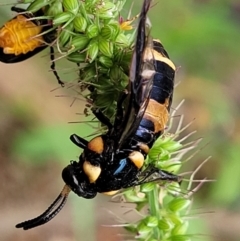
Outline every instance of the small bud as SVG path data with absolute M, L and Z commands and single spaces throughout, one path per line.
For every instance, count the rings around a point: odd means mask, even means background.
M 169 172 L 173 173 L 177 173 L 181 167 L 182 163 L 183 162 L 175 160 L 174 162 L 170 163 L 164 161 L 158 162 L 156 166 L 160 169 L 163 169 L 168 171 Z M 161 160 L 163 160 L 163 156 L 161 154 Z M 170 158 L 169 156 L 168 158 Z
M 106 40 L 115 40 L 115 38 L 116 38 L 118 34 L 120 29 L 119 29 L 117 25 L 112 25 L 114 24 L 110 25 L 111 24 L 104 26 L 101 30 L 101 37 Z
M 89 38 L 93 38 L 97 36 L 99 32 L 98 29 L 97 25 L 93 24 L 91 25 L 90 25 L 87 29 L 86 33 Z
M 112 59 L 108 57 L 104 56 L 100 56 L 99 59 L 99 61 L 104 67 L 108 68 L 112 67 L 113 63 Z
M 144 195 L 136 195 L 136 193 L 134 192 L 124 192 L 124 196 L 126 197 L 128 201 L 133 202 L 142 202 L 146 201 L 146 196 Z
M 176 198 L 172 200 L 172 201 L 168 203 L 168 207 L 171 211 L 176 212 L 178 212 L 182 210 L 187 208 L 191 203 L 191 201 L 187 199 L 179 197 L 180 198 Z
M 83 35 L 79 36 L 79 35 L 75 37 L 73 37 L 71 44 L 76 48 L 74 49 L 75 51 L 79 50 L 83 50 L 87 46 L 89 42 L 89 38 L 87 36 Z
M 57 15 L 53 18 L 53 25 L 59 25 L 63 23 L 65 23 L 71 19 L 72 17 L 73 19 L 73 14 L 69 12 L 63 12 Z
M 33 13 L 39 10 L 48 5 L 49 5 L 49 0 L 36 0 L 32 2 L 27 9 L 27 11 L 31 12 L 32 13 Z
M 136 225 L 130 224 L 129 224 L 123 228 L 127 229 L 126 230 L 132 233 L 136 233 L 137 232 Z
M 111 58 L 113 55 L 113 46 L 112 42 L 108 41 L 105 40 L 101 38 L 99 41 L 99 49 L 102 54 L 106 56 Z
M 175 226 L 171 233 L 173 235 L 184 235 L 187 231 L 189 224 L 186 220 L 185 222 L 184 222 L 180 224 Z
M 65 11 L 73 13 L 75 16 L 78 12 L 79 8 L 79 0 L 63 0 L 62 3 Z
M 108 19 L 112 19 L 113 17 L 113 16 L 112 12 L 106 12 L 99 14 L 99 18 L 102 19 L 107 20 Z
M 168 221 L 170 222 L 174 225 L 180 225 L 182 222 L 182 217 L 181 217 L 176 213 L 172 213 L 168 212 L 166 216 L 166 219 L 170 220 Z
M 149 183 L 145 183 L 141 185 L 141 191 L 145 193 L 149 192 L 153 190 L 156 184 L 152 182 L 147 182 Z
M 132 44 L 131 43 L 127 37 L 127 36 L 122 33 L 118 35 L 115 41 L 116 41 L 117 44 L 122 47 L 128 47 Z
M 92 39 L 88 45 L 87 56 L 88 60 L 90 63 L 94 61 L 98 54 L 99 49 L 98 46 L 98 40 L 97 42 L 94 38 L 93 41 Z
M 82 53 L 74 52 L 72 53 L 67 56 L 67 59 L 72 62 L 79 63 L 85 62 L 86 57 L 86 53 Z
M 115 65 L 111 68 L 110 73 L 110 75 L 109 73 L 110 79 L 111 79 L 115 81 L 119 80 L 121 77 L 121 70 Z
M 178 194 L 182 192 L 181 189 L 180 183 L 179 183 L 177 182 L 172 182 L 169 184 L 168 185 L 167 191 L 168 193 L 169 194 L 173 196 L 177 196 L 176 197 L 180 195 Z M 181 178 L 179 175 L 179 182 L 180 182 Z
M 145 220 L 145 222 L 148 227 L 153 227 L 151 228 L 156 227 L 157 227 L 158 224 L 158 220 L 156 216 L 148 216 Z
M 63 29 L 62 30 L 60 34 L 59 35 L 59 40 L 58 40 L 60 47 L 62 47 L 66 46 L 66 45 L 69 41 L 71 36 L 72 36 L 71 32 L 73 29 L 73 24 L 71 23 Z
M 146 222 L 141 221 L 137 228 L 139 236 L 139 237 L 143 238 L 147 236 L 148 235 L 153 231 L 152 227 L 148 227 L 145 223 Z
M 99 74 L 103 74 L 106 75 L 107 74 L 108 76 L 109 72 L 109 68 L 104 68 L 103 66 L 103 68 L 99 66 L 98 71 Z M 103 57 L 102 55 L 101 57 Z
M 178 150 L 182 147 L 182 144 L 178 143 L 180 142 L 175 141 L 170 138 L 164 138 L 167 139 L 165 143 L 163 143 L 162 148 L 163 148 L 171 152 Z
M 173 226 L 173 225 L 170 221 L 165 218 L 158 221 L 158 228 L 161 230 L 166 230 L 166 231 L 171 229 Z
M 50 5 L 48 10 L 47 13 L 48 16 L 55 16 L 63 12 L 62 3 L 58 1 L 55 2 L 51 5 Z
M 100 19 L 111 19 L 115 16 L 113 16 L 113 12 L 114 12 L 116 8 L 115 4 L 110 2 L 106 2 L 103 7 L 100 8 L 98 12 L 98 15 Z
M 96 4 L 98 0 L 85 0 L 85 6 L 90 8 L 96 5 Z
M 95 79 L 96 73 L 96 69 L 93 67 L 89 67 L 82 69 L 80 75 L 82 80 L 83 79 L 86 81 L 91 81 L 94 77 Z
M 121 79 L 120 78 L 121 86 L 124 88 L 126 88 L 127 84 L 128 86 L 129 80 L 129 76 L 122 72 Z
M 85 31 L 87 27 L 87 22 L 85 18 L 83 16 L 79 15 L 75 17 L 73 22 L 75 30 L 82 33 L 85 32 Z

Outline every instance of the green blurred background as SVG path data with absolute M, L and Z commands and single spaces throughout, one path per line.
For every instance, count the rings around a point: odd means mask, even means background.
M 159 0 L 150 12 L 153 36 L 160 39 L 178 68 L 173 108 L 184 98 L 185 102 L 177 114 L 184 114 L 184 124 L 194 121 L 185 133 L 197 130 L 196 138 L 203 137 L 201 152 L 183 166 L 185 170 L 193 170 L 211 154 L 211 159 L 198 173 L 196 179 L 206 178 L 218 180 L 205 184 L 194 196 L 194 204 L 189 216 L 194 218 L 188 232 L 197 235 L 191 240 L 228 241 L 240 241 L 240 114 L 239 110 L 240 98 L 240 0 L 197 0 L 193 1 Z M 63 185 L 61 178 L 61 170 L 72 160 L 77 159 L 80 150 L 69 141 L 69 137 L 73 132 L 85 137 L 94 130 L 91 126 L 83 124 L 69 124 L 68 122 L 87 120 L 81 115 L 84 105 L 75 89 L 60 89 L 49 67 L 48 49 L 33 58 L 20 64 L 7 65 L 0 63 L 0 177 L 0 235 L 2 241 L 33 241 L 100 240 L 124 240 L 127 236 L 117 235 L 125 232 L 119 229 L 103 227 L 102 224 L 119 224 L 109 210 L 120 215 L 129 210 L 129 206 L 118 203 L 110 203 L 109 199 L 100 195 L 95 200 L 83 200 L 72 194 L 63 211 L 52 221 L 46 225 L 26 232 L 15 229 L 14 224 L 37 216 L 47 208 L 59 193 Z M 57 62 L 57 67 L 63 80 L 77 78 L 77 68 L 66 62 Z M 0 17 L 1 25 L 15 15 L 9 11 L 10 6 L 0 6 Z M 134 3 L 133 15 L 139 11 L 142 1 L 138 0 Z M 132 1 L 128 1 L 126 8 L 121 14 L 126 16 Z M 0 4 L 7 2 L 0 0 Z

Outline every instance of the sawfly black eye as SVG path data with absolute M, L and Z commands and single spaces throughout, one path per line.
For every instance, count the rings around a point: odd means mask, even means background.
M 81 197 L 86 198 L 92 198 L 96 196 L 96 192 L 88 190 L 88 187 L 89 183 L 87 177 L 83 171 L 83 169 L 80 169 L 77 162 L 74 162 L 74 163 L 70 165 L 63 169 L 62 173 L 62 177 L 64 181 L 70 188 L 74 193 Z

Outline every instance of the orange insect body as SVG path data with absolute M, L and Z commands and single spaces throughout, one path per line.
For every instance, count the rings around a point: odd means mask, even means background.
M 16 63 L 26 60 L 34 56 L 46 48 L 50 47 L 50 57 L 52 62 L 51 67 L 52 70 L 57 79 L 59 84 L 64 85 L 57 73 L 55 69 L 54 56 L 54 49 L 51 45 L 56 38 L 56 31 L 53 27 L 51 22 L 44 18 L 44 9 L 41 9 L 36 12 L 32 13 L 25 9 L 20 8 L 13 6 L 11 10 L 18 13 L 18 15 L 4 24 L 4 26 L 0 27 L 0 62 L 9 64 Z
M 44 43 L 43 37 L 33 37 L 41 33 L 42 29 L 42 26 L 39 26 L 32 22 L 33 21 L 28 21 L 26 17 L 23 15 L 18 15 L 17 17 L 11 20 L 4 25 L 0 31 L 0 47 L 4 49 L 3 50 L 4 54 L 15 54 L 16 56 L 21 54 L 25 54 L 33 50 L 42 45 L 43 41 Z

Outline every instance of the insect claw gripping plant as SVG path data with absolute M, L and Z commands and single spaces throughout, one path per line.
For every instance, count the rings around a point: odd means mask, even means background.
M 112 20 L 126 1 L 116 1 L 90 0 L 80 1 L 76 0 L 50 1 L 37 0 L 32 2 L 29 8 L 34 10 L 36 16 L 36 12 L 48 8 L 48 14 L 53 12 L 52 5 L 61 4 L 62 11 L 51 17 L 53 27 L 57 28 L 55 40 L 60 53 L 69 60 L 80 65 L 80 77 L 79 84 L 85 84 L 90 90 L 90 98 L 92 102 L 92 112 L 102 125 L 107 127 L 106 133 L 99 135 L 88 141 L 75 134 L 71 135 L 70 140 L 83 151 L 80 155 L 78 161 L 71 161 L 69 165 L 63 169 L 62 175 L 65 185 L 58 197 L 44 213 L 33 219 L 17 224 L 16 228 L 30 229 L 45 224 L 57 215 L 66 203 L 68 195 L 72 191 L 80 197 L 87 198 L 93 198 L 99 193 L 112 195 L 121 190 L 127 200 L 136 201 L 138 211 L 143 205 L 149 204 L 149 215 L 135 224 L 125 224 L 126 228 L 136 234 L 136 238 L 140 240 L 189 240 L 190 236 L 185 235 L 187 222 L 181 219 L 180 211 L 189 206 L 190 201 L 181 197 L 173 197 L 170 202 L 166 203 L 164 198 L 168 193 L 179 194 L 181 177 L 173 173 L 179 169 L 181 164 L 179 160 L 171 160 L 172 155 L 181 149 L 182 145 L 174 140 L 174 135 L 163 135 L 167 123 L 172 102 L 174 87 L 175 66 L 160 41 L 152 38 L 147 14 L 151 6 L 152 0 L 144 0 L 141 12 L 138 17 L 138 24 L 136 29 L 135 44 L 132 44 L 133 35 L 126 35 L 123 28 L 129 29 L 130 20 L 124 25 L 122 21 L 117 23 Z M 159 183 L 164 183 L 173 189 L 160 187 Z M 116 106 L 110 110 L 109 106 Z

